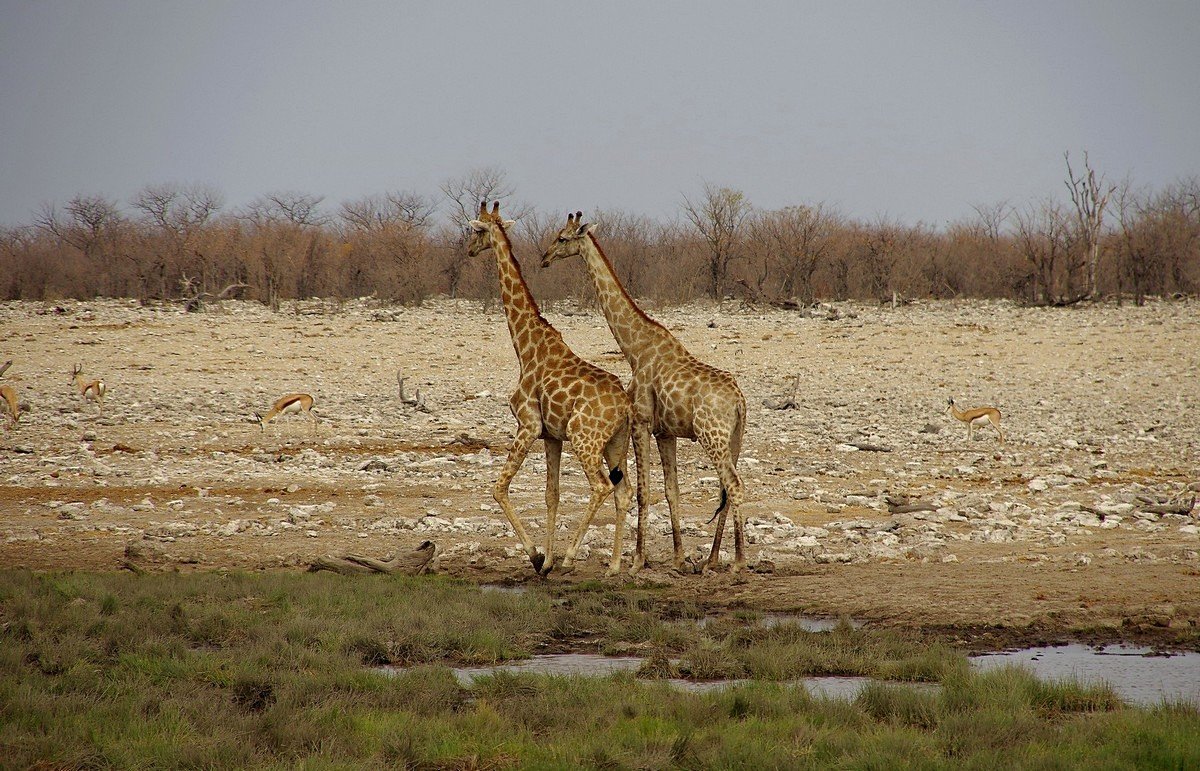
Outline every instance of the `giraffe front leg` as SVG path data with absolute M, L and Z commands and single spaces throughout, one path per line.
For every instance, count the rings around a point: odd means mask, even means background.
M 560 491 L 560 469 L 562 448 L 563 444 L 561 440 L 546 437 L 544 441 L 546 460 L 546 482 L 545 499 L 547 510 L 547 519 L 544 552 L 544 563 L 538 572 L 545 576 L 553 569 L 554 540 L 556 529 L 556 521 L 559 503 Z
M 518 431 L 517 437 L 495 484 L 493 490 L 493 497 L 501 507 L 506 517 L 516 533 L 536 571 L 540 571 L 545 560 L 544 555 L 540 554 L 516 513 L 509 498 L 508 492 L 511 481 L 522 464 L 532 443 L 540 432 L 532 428 L 522 426 Z
M 685 567 L 680 518 L 677 455 L 677 439 L 672 436 L 656 436 L 658 450 L 664 476 L 664 488 L 668 506 L 672 532 L 674 570 L 682 573 Z

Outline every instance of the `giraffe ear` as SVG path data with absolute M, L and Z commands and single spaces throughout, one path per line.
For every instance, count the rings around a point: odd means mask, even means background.
M 477 231 L 483 231 L 487 229 L 485 223 L 478 219 L 470 220 L 470 227 Z
M 515 220 L 504 220 L 503 225 L 506 230 L 510 228 L 516 224 Z
M 577 236 L 581 237 L 596 230 L 596 223 L 581 223 L 577 229 Z

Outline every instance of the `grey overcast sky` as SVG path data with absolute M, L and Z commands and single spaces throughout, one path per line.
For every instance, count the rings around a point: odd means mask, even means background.
M 62 203 L 77 193 L 102 193 L 123 203 L 148 183 L 203 183 L 218 189 L 232 208 L 273 190 L 324 194 L 327 208 L 364 195 L 402 189 L 435 196 L 440 182 L 482 166 L 502 167 L 521 200 L 544 210 L 616 208 L 665 220 L 677 216 L 684 195 L 695 197 L 706 182 L 739 189 L 759 208 L 826 201 L 852 217 L 937 225 L 972 215 L 972 204 L 1027 203 L 1065 195 L 1063 152 L 1081 162 L 1083 150 L 1106 177 L 1156 187 L 1200 173 L 1200 1 L 1014 0 L 1009 2 L 707 1 L 536 2 L 220 0 L 0 0 L 0 224 L 28 223 L 41 203 Z

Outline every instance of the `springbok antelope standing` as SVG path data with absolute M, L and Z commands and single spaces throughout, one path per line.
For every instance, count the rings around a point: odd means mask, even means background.
M 260 430 L 265 430 L 265 424 L 282 414 L 295 414 L 302 413 L 309 419 L 312 430 L 316 428 L 316 415 L 312 412 L 314 400 L 310 394 L 297 392 L 287 394 L 276 400 L 265 416 L 257 412 L 254 414 L 260 426 Z
M 18 398 L 15 389 L 7 385 L 0 385 L 0 405 L 6 409 L 9 422 L 11 428 L 16 428 L 20 414 Z
M 1001 443 L 1005 443 L 1005 437 L 1000 425 L 1001 414 L 999 410 L 993 407 L 987 406 L 970 409 L 964 411 L 957 408 L 953 398 L 949 398 L 947 410 L 953 417 L 967 424 L 969 442 L 973 437 L 974 426 L 981 426 L 989 422 L 997 432 Z
M 106 385 L 102 379 L 87 381 L 82 375 L 82 366 L 77 364 L 73 368 L 72 381 L 82 398 L 86 401 L 95 401 L 101 414 L 103 410 L 103 401 L 106 391 Z

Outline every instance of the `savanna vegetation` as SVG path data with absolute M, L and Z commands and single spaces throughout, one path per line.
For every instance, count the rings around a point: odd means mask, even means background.
M 0 736 L 6 766 L 60 768 L 137 767 L 505 768 L 642 767 L 724 768 L 887 767 L 1105 767 L 1184 768 L 1200 765 L 1200 712 L 1185 705 L 1129 708 L 1107 686 L 1040 681 L 1018 668 L 975 674 L 960 653 L 915 634 L 857 629 L 844 622 L 829 632 L 807 632 L 795 624 L 754 625 L 751 618 L 724 617 L 701 624 L 705 608 L 659 597 L 655 588 L 615 589 L 592 583 L 519 593 L 483 592 L 474 585 L 441 578 L 342 578 L 326 574 L 48 574 L 0 572 Z M 445 664 L 494 662 L 565 648 L 640 653 L 648 661 L 641 672 L 600 679 L 499 673 L 464 685 Z M 822 672 L 879 677 L 853 700 L 821 699 L 785 681 Z M 689 693 L 657 679 L 663 676 L 751 678 L 749 682 L 709 693 Z M 937 683 L 939 688 L 913 689 L 901 681 Z M 378 671 L 386 663 L 404 667 L 390 675 Z
M 1110 296 L 1140 303 L 1147 295 L 1195 294 L 1200 288 L 1200 180 L 1191 177 L 1157 190 L 1109 182 L 1090 167 L 1085 154 L 1082 169 L 1067 157 L 1065 194 L 1033 202 L 977 205 L 974 216 L 944 225 L 904 224 L 884 215 L 868 221 L 852 219 L 827 202 L 806 202 L 771 210 L 758 209 L 737 189 L 712 185 L 681 202 L 680 217 L 666 223 L 627 211 L 589 211 L 587 220 L 602 223 L 603 245 L 632 295 L 668 303 L 708 297 L 799 305 L 819 300 L 971 297 L 1010 298 L 1030 304 L 1062 305 Z M 481 199 L 505 201 L 506 214 L 518 220 L 514 235 L 518 255 L 537 255 L 545 238 L 562 225 L 566 211 L 544 212 L 519 204 L 502 170 L 486 167 L 446 181 L 438 192 L 392 191 L 334 204 L 306 192 L 271 192 L 239 208 L 226 208 L 220 192 L 197 185 L 150 185 L 123 203 L 101 194 L 80 194 L 63 203 L 44 203 L 24 226 L 0 228 L 0 299 L 48 300 L 122 295 L 147 302 L 183 298 L 196 308 L 203 299 L 226 296 L 252 297 L 272 306 L 292 298 L 377 296 L 380 300 L 413 303 L 433 295 L 492 297 L 496 271 L 486 260 L 469 260 L 463 248 L 466 224 Z M 525 272 L 539 299 L 590 298 L 583 271 L 542 270 L 530 259 Z

